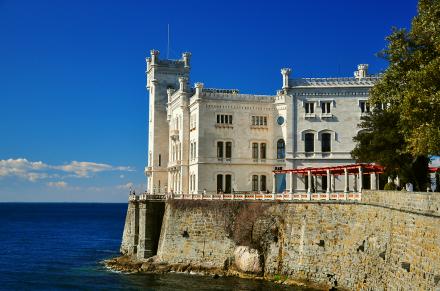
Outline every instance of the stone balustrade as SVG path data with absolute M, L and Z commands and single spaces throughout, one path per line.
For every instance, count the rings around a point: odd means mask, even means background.
M 251 201 L 284 201 L 288 202 L 301 201 L 347 201 L 352 202 L 357 201 L 361 201 L 362 194 L 358 192 L 341 193 L 337 192 L 331 193 L 273 193 L 251 192 L 242 192 L 238 193 L 225 193 L 221 194 L 215 193 L 209 193 L 205 194 L 201 193 L 178 193 L 156 194 L 152 194 L 144 193 L 138 196 L 132 195 L 129 196 L 129 201 L 142 201 L 175 199 L 178 200 L 228 200 Z

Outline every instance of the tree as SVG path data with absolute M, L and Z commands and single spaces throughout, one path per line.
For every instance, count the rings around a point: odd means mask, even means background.
M 413 19 L 410 31 L 394 28 L 392 34 L 387 37 L 388 45 L 379 55 L 389 61 L 389 66 L 384 73 L 381 79 L 371 90 L 371 103 L 382 103 L 389 104 L 389 110 L 397 113 L 400 117 L 397 121 L 398 129 L 403 136 L 405 143 L 404 151 L 411 153 L 414 157 L 419 156 L 440 155 L 440 0 L 420 0 L 418 6 L 418 15 Z
M 351 154 L 357 161 L 370 163 L 375 162 L 385 167 L 385 174 L 389 176 L 396 176 L 404 165 L 409 165 L 414 157 L 404 151 L 405 145 L 403 134 L 399 130 L 397 124 L 399 120 L 399 116 L 395 111 L 381 110 L 375 110 L 371 113 L 362 117 L 359 126 L 362 130 L 352 139 L 357 143 Z

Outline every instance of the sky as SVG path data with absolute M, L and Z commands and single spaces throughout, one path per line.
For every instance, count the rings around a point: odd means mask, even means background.
M 209 1 L 98 1 L 86 0 L 64 1 L 46 1 L 0 0 L 0 201 L 39 202 L 126 202 L 129 186 L 135 187 L 139 192 L 145 189 L 144 167 L 147 161 L 147 113 L 148 96 L 145 86 L 145 59 L 151 49 L 161 50 L 160 58 L 167 57 L 167 25 L 170 24 L 170 58 L 178 59 L 185 50 L 192 53 L 190 83 L 203 82 L 206 87 L 237 88 L 243 93 L 272 94 L 282 87 L 280 68 L 292 67 L 292 77 L 321 77 L 352 76 L 357 64 L 366 63 L 370 64 L 370 73 L 378 73 L 386 69 L 388 63 L 374 55 L 386 46 L 385 37 L 391 33 L 391 27 L 408 27 L 417 10 L 417 0 L 330 1 L 326 0 L 306 1 L 243 1 L 239 0 Z

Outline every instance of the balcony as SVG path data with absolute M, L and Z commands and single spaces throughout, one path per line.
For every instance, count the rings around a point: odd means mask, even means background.
M 316 114 L 314 113 L 305 113 L 304 118 L 307 119 L 312 119 L 316 118 Z
M 333 114 L 331 113 L 322 113 L 321 116 L 322 119 L 329 119 L 333 118 Z

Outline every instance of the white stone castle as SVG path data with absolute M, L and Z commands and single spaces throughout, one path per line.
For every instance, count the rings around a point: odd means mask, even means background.
M 183 53 L 181 60 L 162 60 L 155 49 L 147 59 L 147 87 L 149 91 L 149 111 L 148 164 L 145 170 L 147 178 L 147 192 L 151 194 L 164 193 L 183 193 L 187 194 L 214 193 L 267 192 L 275 193 L 290 192 L 318 192 L 347 190 L 347 183 L 342 176 L 316 176 L 312 179 L 310 175 L 274 174 L 276 170 L 346 165 L 355 163 L 350 154 L 354 146 L 353 138 L 359 130 L 357 126 L 362 115 L 370 110 L 368 102 L 369 90 L 380 77 L 368 75 L 368 65 L 362 63 L 352 78 L 315 78 L 289 79 L 290 69 L 281 69 L 282 87 L 274 96 L 246 94 L 240 94 L 238 90 L 205 88 L 203 83 L 195 83 L 194 88 L 188 86 L 191 53 Z M 350 184 L 356 190 L 357 179 L 354 175 Z

